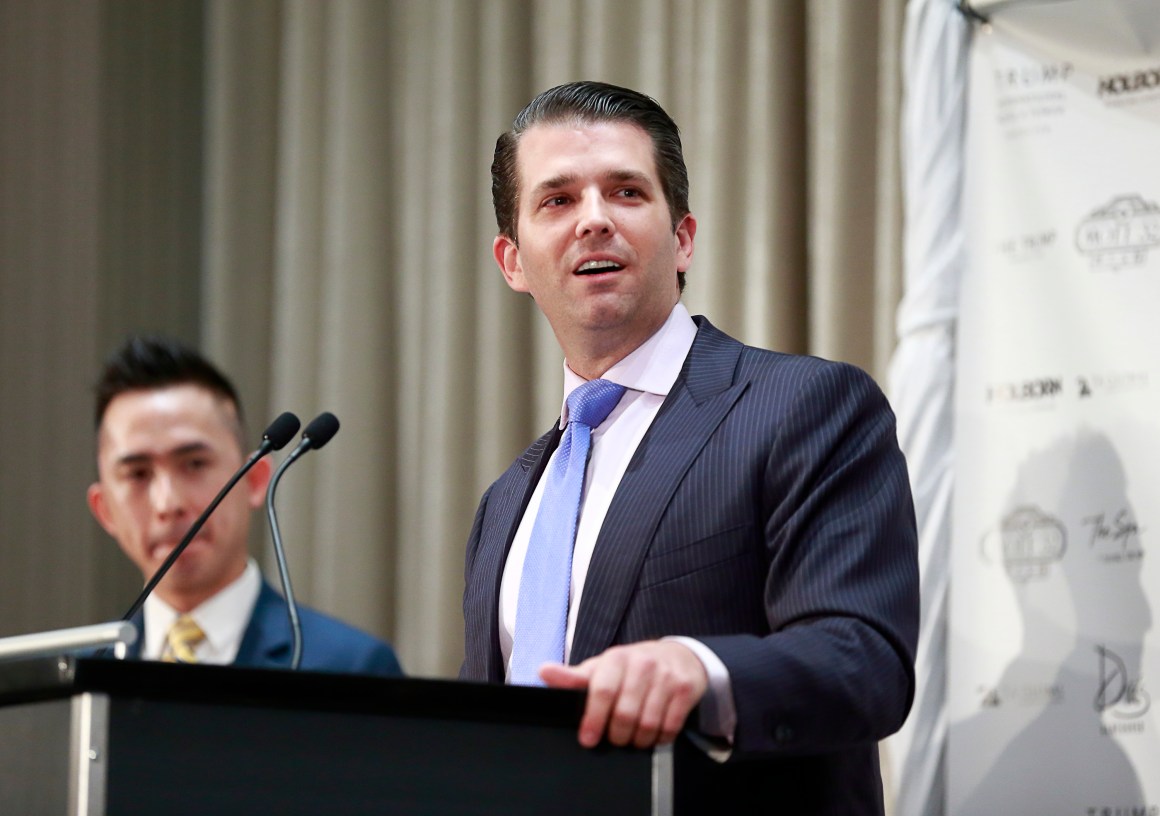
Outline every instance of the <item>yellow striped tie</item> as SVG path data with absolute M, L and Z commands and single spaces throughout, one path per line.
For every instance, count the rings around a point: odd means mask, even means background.
M 206 635 L 190 615 L 181 615 L 170 628 L 167 637 L 167 644 L 160 660 L 167 662 L 194 663 L 198 662 L 194 647 L 205 639 Z

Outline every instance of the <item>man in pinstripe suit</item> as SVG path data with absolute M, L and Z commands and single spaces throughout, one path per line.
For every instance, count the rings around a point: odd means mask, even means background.
M 915 523 L 904 460 L 897 446 L 893 414 L 869 376 L 850 366 L 743 346 L 679 303 L 698 225 L 688 206 L 688 184 L 677 127 L 654 100 L 627 89 L 585 81 L 550 89 L 533 100 L 496 144 L 492 190 L 500 230 L 492 250 L 509 286 L 536 299 L 564 351 L 565 394 L 597 377 L 626 387 L 610 415 L 594 430 L 575 536 L 563 660 L 540 667 L 538 681 L 552 687 L 588 689 L 579 742 L 647 746 L 672 742 L 683 728 L 723 765 L 707 807 L 727 813 L 756 798 L 784 813 L 882 813 L 876 742 L 903 724 L 913 692 L 918 600 Z M 550 463 L 568 418 L 566 405 L 559 425 L 536 442 L 485 492 L 475 518 L 466 555 L 464 679 L 511 683 L 512 653 L 520 648 L 517 614 L 522 572 Z

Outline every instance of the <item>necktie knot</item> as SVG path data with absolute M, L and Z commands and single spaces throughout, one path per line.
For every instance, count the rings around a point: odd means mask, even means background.
M 196 646 L 205 640 L 206 636 L 204 632 L 192 617 L 188 615 L 180 615 L 170 628 L 167 637 L 167 643 L 161 659 L 166 662 L 197 663 L 197 657 L 194 650 Z
M 596 428 L 605 420 L 617 404 L 625 392 L 625 387 L 607 380 L 599 379 L 586 382 L 571 392 L 568 397 L 569 421 L 583 424 L 591 428 Z

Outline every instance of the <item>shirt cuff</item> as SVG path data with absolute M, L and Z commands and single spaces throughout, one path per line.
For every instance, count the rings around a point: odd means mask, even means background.
M 708 678 L 708 687 L 700 702 L 698 710 L 699 714 L 695 732 L 690 732 L 690 737 L 713 759 L 723 762 L 731 755 L 736 725 L 736 712 L 729 671 L 719 657 L 705 644 L 693 638 L 681 636 L 673 636 L 662 639 L 678 642 L 692 651 L 705 668 Z

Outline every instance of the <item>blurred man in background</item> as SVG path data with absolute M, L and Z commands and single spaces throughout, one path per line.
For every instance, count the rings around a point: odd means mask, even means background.
M 86 493 L 91 512 L 148 581 L 248 455 L 242 408 L 236 390 L 226 377 L 198 353 L 165 337 L 132 337 L 107 359 L 96 386 L 97 480 Z M 285 600 L 266 582 L 247 548 L 252 511 L 262 506 L 271 470 L 269 459 L 261 459 L 228 494 L 147 600 L 135 620 L 140 636 L 131 656 L 149 659 L 261 667 L 288 667 L 291 658 L 292 636 Z M 353 627 L 308 608 L 300 608 L 303 643 L 300 669 L 385 675 L 402 674 L 392 647 Z

